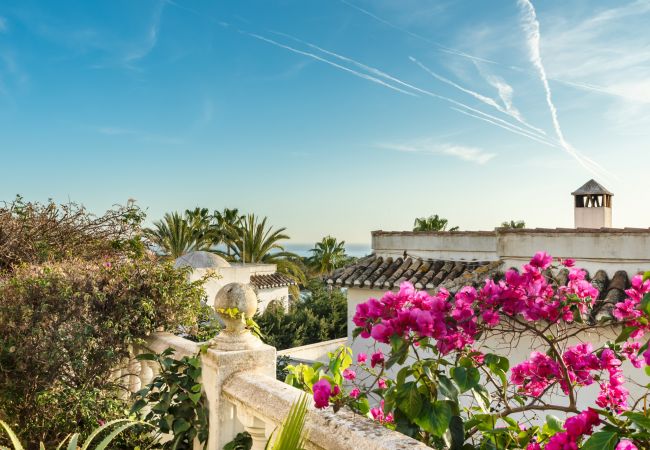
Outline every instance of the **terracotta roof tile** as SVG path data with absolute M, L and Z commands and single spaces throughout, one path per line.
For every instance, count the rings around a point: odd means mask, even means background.
M 452 281 L 465 273 L 469 272 L 492 263 L 471 261 L 449 261 L 418 258 L 414 257 L 398 258 L 377 256 L 373 254 L 358 261 L 354 264 L 336 271 L 325 278 L 327 283 L 334 286 L 382 289 L 390 289 L 398 287 L 403 281 L 409 281 L 420 289 L 424 288 L 431 289 L 439 285 Z M 494 267 L 502 265 L 499 261 Z
M 294 285 L 296 284 L 294 280 L 283 274 L 277 272 L 272 274 L 263 274 L 251 275 L 250 279 L 250 283 L 259 289 L 264 289 Z

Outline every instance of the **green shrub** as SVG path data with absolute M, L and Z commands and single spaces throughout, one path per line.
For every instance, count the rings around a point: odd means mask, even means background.
M 256 316 L 255 320 L 258 324 L 266 342 L 279 350 L 347 336 L 347 304 L 345 295 L 338 289 L 329 290 L 319 279 L 313 279 L 308 282 L 307 288 L 300 299 L 291 304 L 289 312 L 285 313 L 284 307 L 279 302 L 271 302 L 263 313 Z
M 126 206 L 116 206 L 99 217 L 90 213 L 81 205 L 75 203 L 57 204 L 51 201 L 47 203 L 26 202 L 19 196 L 12 202 L 0 203 L 0 269 L 7 270 L 24 263 L 39 264 L 75 258 L 91 261 L 126 255 L 139 256 L 144 253 L 145 246 L 140 237 L 140 226 L 145 216 L 141 209 L 131 200 Z
M 170 263 L 159 263 L 152 259 L 130 259 L 124 257 L 100 263 L 76 260 L 33 266 L 21 265 L 0 277 L 0 408 L 0 417 L 17 430 L 23 442 L 50 444 L 73 432 L 87 432 L 98 425 L 98 421 L 124 417 L 125 404 L 118 399 L 120 386 L 126 384 L 126 379 L 111 380 L 111 371 L 127 353 L 129 345 L 158 329 L 174 331 L 180 326 L 195 328 L 197 314 L 204 294 L 201 282 L 188 282 L 185 271 L 174 269 Z
M 168 348 L 160 354 L 143 354 L 136 356 L 139 361 L 153 361 L 159 365 L 159 373 L 149 384 L 145 386 L 133 396 L 135 401 L 131 409 L 132 413 L 141 415 L 143 419 L 157 428 L 160 435 L 170 434 L 172 438 L 162 444 L 161 449 L 180 450 L 192 450 L 196 438 L 206 449 L 208 436 L 208 415 L 207 400 L 203 392 L 200 380 L 202 371 L 200 355 L 207 350 L 207 345 L 203 345 L 199 353 L 191 357 L 185 356 L 178 360 L 171 357 L 176 351 L 172 348 Z

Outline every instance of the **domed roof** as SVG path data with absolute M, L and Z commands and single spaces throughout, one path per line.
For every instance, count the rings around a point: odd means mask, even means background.
M 203 268 L 216 268 L 231 267 L 230 263 L 223 258 L 213 253 L 202 251 L 192 251 L 176 259 L 174 267 L 178 268 L 182 267 Z

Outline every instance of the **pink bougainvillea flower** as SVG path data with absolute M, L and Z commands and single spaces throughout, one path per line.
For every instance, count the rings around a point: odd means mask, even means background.
M 649 365 L 650 365 L 650 348 L 649 348 L 643 353 L 643 357 L 644 359 L 646 364 Z
M 379 379 L 378 382 L 378 388 L 381 389 L 386 389 L 387 387 L 386 381 L 382 379 Z
M 360 394 L 360 390 L 358 388 L 354 388 L 354 389 L 350 391 L 349 396 L 352 398 L 356 399 L 358 398 Z
M 357 362 L 360 364 L 365 364 L 367 360 L 367 355 L 364 353 L 359 353 L 357 356 Z
M 383 354 L 381 350 L 379 350 L 371 355 L 371 367 L 374 367 L 373 368 L 378 365 L 383 365 L 385 361 L 384 355 Z
M 539 443 L 535 441 L 532 441 L 527 445 L 526 450 L 542 450 L 542 449 Z
M 561 264 L 569 268 L 574 266 L 575 264 L 575 259 L 567 258 L 568 259 L 561 260 Z
M 621 439 L 617 445 L 615 449 L 616 450 L 638 450 L 637 446 L 631 441 L 627 439 Z
M 356 379 L 356 372 L 353 370 L 349 369 L 345 369 L 342 374 L 343 378 L 344 378 L 351 381 Z
M 530 262 L 531 266 L 544 270 L 550 266 L 553 260 L 553 258 L 547 253 L 542 251 L 538 251 L 533 257 Z
M 321 379 L 313 385 L 313 396 L 316 408 L 326 408 L 329 404 L 329 399 L 332 394 L 332 388 L 330 382 L 326 379 Z

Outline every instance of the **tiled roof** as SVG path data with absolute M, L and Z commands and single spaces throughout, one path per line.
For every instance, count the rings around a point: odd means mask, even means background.
M 285 275 L 276 272 L 272 274 L 265 274 L 251 275 L 250 279 L 250 283 L 259 289 L 264 289 L 294 285 L 296 284 L 294 280 Z
M 571 194 L 573 195 L 613 195 L 613 194 L 593 179 L 591 179 L 578 189 Z
M 379 256 L 373 254 L 356 262 L 355 264 L 337 270 L 325 278 L 328 284 L 337 286 L 382 289 L 391 289 L 397 287 L 404 281 L 410 281 L 417 289 L 433 289 L 439 286 L 447 286 L 465 275 L 465 279 L 469 278 L 478 269 L 482 267 L 483 279 L 487 278 L 489 270 L 496 270 L 501 266 L 501 262 L 456 261 L 427 259 L 408 256 L 396 258 Z
M 425 259 L 413 257 L 395 258 L 370 255 L 354 264 L 334 272 L 325 279 L 329 285 L 347 287 L 383 289 L 387 290 L 398 287 L 404 281 L 410 281 L 418 289 L 432 290 L 442 286 L 453 293 L 462 287 L 468 285 L 479 286 L 488 278 L 499 278 L 505 270 L 501 261 L 486 262 L 466 261 L 448 261 Z M 598 270 L 592 276 L 587 272 L 586 279 L 599 290 L 600 294 L 589 314 L 590 319 L 594 324 L 604 318 L 611 318 L 615 304 L 626 299 L 625 290 L 631 286 L 628 274 L 623 270 L 619 270 L 610 278 L 605 270 Z M 554 277 L 559 285 L 566 285 L 569 280 L 569 270 L 563 269 Z

